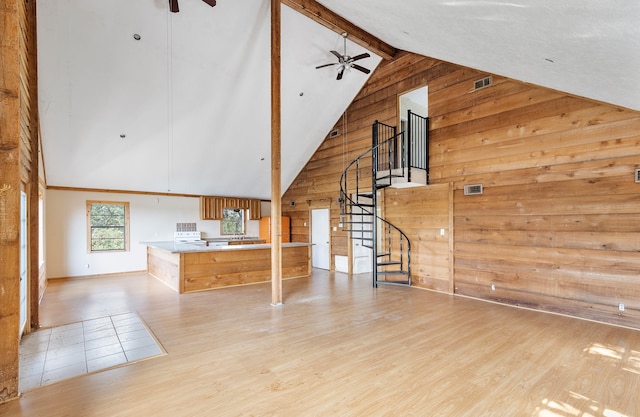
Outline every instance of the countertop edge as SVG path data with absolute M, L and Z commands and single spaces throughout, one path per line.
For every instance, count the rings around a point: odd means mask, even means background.
M 172 253 L 194 253 L 203 252 L 251 250 L 271 249 L 272 244 L 247 244 L 235 245 L 213 246 L 207 246 L 200 244 L 178 243 L 171 241 L 148 242 L 139 242 L 143 245 Z M 282 248 L 299 247 L 311 246 L 311 243 L 299 242 L 282 242 Z

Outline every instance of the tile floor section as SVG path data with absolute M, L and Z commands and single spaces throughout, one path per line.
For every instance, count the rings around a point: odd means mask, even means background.
M 127 313 L 89 320 L 37 331 L 25 336 L 20 345 L 20 371 L 19 390 L 23 391 L 73 377 L 165 354 L 136 313 Z

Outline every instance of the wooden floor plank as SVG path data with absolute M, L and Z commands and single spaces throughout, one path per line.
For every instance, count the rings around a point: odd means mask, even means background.
M 373 290 L 368 274 L 354 276 L 315 270 L 311 277 L 284 281 L 282 307 L 270 306 L 270 284 L 266 283 L 180 295 L 144 274 L 114 277 L 51 281 L 42 303 L 41 322 L 45 327 L 132 311 L 137 312 L 167 351 L 165 356 L 27 391 L 20 399 L 0 406 L 0 416 L 184 416 L 538 416 L 611 415 L 631 417 L 640 415 L 637 393 L 640 389 L 640 331 L 411 288 L 381 286 Z

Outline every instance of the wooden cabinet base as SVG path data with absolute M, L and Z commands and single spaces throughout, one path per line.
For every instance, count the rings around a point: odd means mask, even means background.
M 163 282 L 171 288 L 180 293 L 200 291 L 224 287 L 271 281 L 271 249 L 263 247 L 250 250 L 244 245 L 237 250 L 232 249 L 212 251 L 175 253 L 149 246 L 147 250 L 148 273 Z M 310 245 L 283 247 L 282 266 L 282 275 L 284 279 L 309 276 L 311 271 L 310 262 Z

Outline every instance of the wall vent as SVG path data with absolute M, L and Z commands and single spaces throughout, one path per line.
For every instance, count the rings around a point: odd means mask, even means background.
M 482 184 L 476 184 L 472 185 L 465 185 L 464 188 L 464 195 L 479 195 L 483 194 L 483 188 Z
M 339 135 L 339 130 L 336 129 L 336 130 L 331 131 L 329 137 L 332 138 L 333 138 Z
M 638 169 L 635 169 L 635 181 L 636 183 L 640 183 L 640 168 L 636 168 Z
M 484 88 L 489 86 L 492 85 L 492 77 L 490 76 L 485 77 L 485 78 L 478 80 L 474 82 L 474 90 L 476 90 Z

